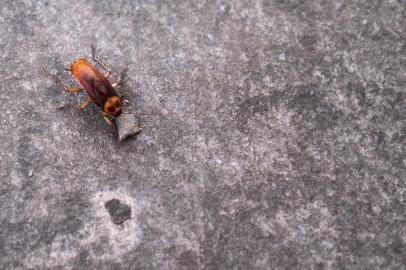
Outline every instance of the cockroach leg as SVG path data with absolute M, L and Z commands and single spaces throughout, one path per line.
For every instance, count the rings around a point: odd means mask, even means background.
M 129 101 L 121 97 L 120 97 L 123 105 L 131 104 Z
M 62 87 L 65 92 L 70 93 L 77 93 L 83 91 L 83 89 L 82 88 L 72 87 L 68 87 L 64 85 L 61 79 L 59 79 L 59 77 L 48 72 L 45 68 L 46 67 L 42 67 L 45 73 L 53 78 L 54 78 L 55 82 L 61 87 Z
M 79 105 L 79 108 L 82 109 L 86 108 L 91 103 L 91 99 L 88 97 L 86 101 L 85 101 Z
M 116 90 L 120 89 L 122 85 L 123 81 L 120 77 L 119 77 L 117 81 L 118 82 L 112 83 L 113 88 Z
M 84 109 L 90 104 L 91 100 L 89 97 L 87 100 L 82 103 L 78 105 L 73 105 L 69 104 L 59 107 L 58 109 L 72 108 L 77 109 L 83 110 Z
M 103 118 L 110 127 L 113 127 L 113 124 L 110 118 L 107 113 L 102 112 L 102 114 Z
M 97 58 L 95 53 L 95 49 L 93 45 L 91 45 L 92 55 L 92 59 L 97 62 L 101 67 L 102 65 L 102 68 L 106 70 L 106 74 L 105 72 L 104 76 L 106 79 L 110 76 L 111 72 L 109 68 Z
M 126 75 L 127 69 L 124 69 L 119 75 L 116 82 L 112 84 L 113 87 L 116 91 L 121 90 L 122 92 L 121 88 L 123 84 L 125 75 Z M 129 103 L 128 100 L 123 99 L 127 96 L 127 93 L 123 93 L 119 95 L 120 98 L 123 102 L 125 104 Z
M 66 90 L 65 90 L 66 92 L 74 94 L 72 93 L 78 93 L 84 90 L 81 88 L 74 87 L 70 87 Z
M 112 87 L 117 88 L 121 88 L 122 85 L 127 72 L 127 67 L 123 69 L 120 73 L 117 79 L 117 82 L 113 84 L 116 85 Z
M 111 72 L 109 71 L 103 74 L 103 75 L 106 79 L 110 76 Z
M 114 125 L 109 115 L 103 112 L 102 113 L 103 118 L 105 121 L 116 135 L 118 136 L 118 132 L 115 123 Z
M 120 99 L 124 105 L 130 104 L 130 102 L 126 99 L 124 99 L 128 96 L 127 93 L 124 93 L 120 95 L 119 96 Z
M 78 93 L 84 90 L 82 88 L 74 87 L 69 87 L 65 86 L 61 80 L 55 75 L 54 74 L 54 78 L 56 82 L 59 86 L 63 88 L 64 91 L 71 94 Z

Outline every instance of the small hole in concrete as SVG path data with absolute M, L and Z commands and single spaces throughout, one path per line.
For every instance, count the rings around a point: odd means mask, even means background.
M 131 207 L 123 203 L 119 200 L 117 199 L 114 199 L 110 200 L 105 203 L 105 207 L 109 213 L 111 217 L 114 224 L 121 224 L 126 220 L 131 218 Z

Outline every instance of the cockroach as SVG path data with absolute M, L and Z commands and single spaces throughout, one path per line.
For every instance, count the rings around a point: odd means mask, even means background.
M 84 109 L 92 102 L 102 108 L 102 116 L 109 126 L 112 126 L 112 119 L 119 116 L 122 112 L 122 106 L 125 101 L 118 95 L 116 89 L 120 87 L 122 83 L 122 78 L 123 74 L 120 75 L 116 83 L 111 84 L 108 79 L 111 73 L 112 72 L 96 57 L 94 45 L 91 46 L 92 54 L 92 59 L 98 63 L 106 72 L 103 74 L 99 71 L 85 58 L 81 58 L 71 63 L 70 68 L 65 70 L 69 70 L 73 78 L 80 87 L 67 87 L 56 75 L 52 75 L 54 78 L 57 84 L 61 86 L 65 92 L 73 94 L 74 93 L 78 93 L 85 90 L 88 96 L 87 100 L 78 105 L 67 105 L 60 107 L 60 109 L 69 108 Z M 43 68 L 46 73 L 48 72 Z

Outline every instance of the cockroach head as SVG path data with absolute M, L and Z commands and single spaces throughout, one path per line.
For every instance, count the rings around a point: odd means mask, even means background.
M 118 117 L 122 112 L 122 104 L 121 99 L 117 96 L 112 96 L 110 97 L 109 97 L 103 106 L 103 112 L 104 112 L 114 117 Z

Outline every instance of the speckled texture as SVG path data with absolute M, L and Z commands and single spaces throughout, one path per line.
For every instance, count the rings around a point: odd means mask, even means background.
M 0 102 L 2 111 L 0 137 L 0 269 L 405 269 L 406 257 L 406 139 L 406 4 L 404 0 L 304 1 L 300 0 L 156 1 L 103 0 L 49 1 L 0 0 Z M 78 57 L 90 56 L 91 43 L 96 45 L 101 58 L 116 72 L 128 64 L 128 74 L 124 89 L 144 131 L 120 144 L 94 105 L 87 110 L 55 110 L 59 105 L 83 101 L 83 94 L 68 96 L 41 72 L 41 64 L 68 81 L 70 77 L 62 68 Z M 103 205 L 115 197 L 132 208 L 132 218 L 117 227 Z

